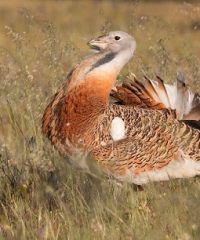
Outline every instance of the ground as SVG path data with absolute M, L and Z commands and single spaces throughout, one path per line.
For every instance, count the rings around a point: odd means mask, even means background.
M 187 81 L 195 91 L 200 92 L 199 82 L 200 78 L 200 5 L 196 3 L 171 2 L 107 1 L 2 1 L 0 3 L 0 239 L 112 239 L 143 240 L 152 239 L 156 240 L 164 239 L 191 240 L 200 238 L 200 178 L 175 180 L 167 182 L 147 184 L 142 190 L 125 183 L 120 186 L 114 182 L 107 179 L 95 179 L 69 165 L 65 159 L 61 157 L 41 134 L 41 119 L 44 109 L 51 97 L 64 82 L 71 67 L 85 57 L 89 50 L 85 42 L 109 30 L 121 30 L 126 31 L 135 36 L 137 43 L 137 49 L 134 59 L 125 67 L 118 80 L 123 81 L 129 72 L 133 72 L 140 78 L 145 74 L 153 78 L 157 73 L 169 83 L 175 80 L 177 71 L 182 71 Z

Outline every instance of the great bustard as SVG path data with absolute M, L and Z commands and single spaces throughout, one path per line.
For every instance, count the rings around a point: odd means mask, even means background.
M 138 184 L 144 184 L 150 181 L 159 181 L 174 178 L 192 177 L 200 174 L 200 132 L 199 128 L 200 112 L 200 98 L 189 89 L 180 78 L 175 85 L 166 85 L 158 76 L 156 82 L 147 78 L 144 84 L 134 79 L 112 89 L 118 75 L 123 66 L 132 58 L 136 47 L 136 43 L 133 37 L 124 32 L 114 31 L 90 41 L 89 46 L 97 51 L 84 60 L 71 71 L 64 86 L 57 92 L 44 112 L 42 128 L 43 133 L 47 136 L 63 156 L 71 156 L 77 150 L 90 153 L 103 171 L 122 181 L 132 182 Z M 115 101 L 109 101 L 110 95 Z

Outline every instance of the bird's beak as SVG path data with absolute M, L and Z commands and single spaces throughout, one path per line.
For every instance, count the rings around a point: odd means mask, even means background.
M 106 48 L 108 44 L 107 40 L 106 42 L 106 37 L 104 36 L 103 36 L 96 38 L 91 40 L 91 41 L 88 42 L 88 46 L 93 49 L 99 51 L 100 51 Z

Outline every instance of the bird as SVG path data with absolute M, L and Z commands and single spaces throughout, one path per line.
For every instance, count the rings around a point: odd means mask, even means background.
M 126 182 L 141 185 L 156 181 L 164 181 L 176 178 L 187 178 L 200 175 L 200 96 L 192 91 L 185 81 L 183 74 L 179 71 L 175 84 L 167 84 L 157 75 L 155 81 L 144 75 L 145 81 L 139 81 L 134 74 L 130 75 L 123 84 L 115 85 L 121 69 L 133 58 L 136 47 L 136 41 L 134 37 L 123 31 L 112 31 L 91 40 L 88 45 L 94 51 L 73 68 L 68 75 L 65 83 L 52 98 L 45 110 L 42 120 L 42 132 L 47 137 L 63 157 L 70 158 L 72 164 L 78 165 L 83 169 L 91 171 L 89 162 L 77 157 L 73 158 L 74 153 L 80 152 L 82 156 L 92 156 L 92 160 L 103 173 L 121 182 Z

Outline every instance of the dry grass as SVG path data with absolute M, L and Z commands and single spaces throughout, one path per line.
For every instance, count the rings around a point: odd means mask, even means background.
M 182 70 L 190 84 L 195 90 L 199 91 L 200 67 L 200 5 L 179 3 L 149 3 L 114 1 L 92 1 L 39 1 L 0 1 L 0 8 L 0 183 L 0 239 L 125 239 L 129 240 L 162 239 L 170 239 L 186 240 L 199 239 L 200 233 L 200 183 L 198 178 L 150 184 L 144 187 L 144 191 L 135 191 L 133 186 L 125 184 L 121 187 L 105 179 L 98 181 L 75 169 L 68 165 L 64 159 L 60 157 L 52 147 L 40 134 L 41 116 L 50 97 L 64 81 L 67 73 L 73 65 L 81 60 L 88 51 L 85 43 L 92 37 L 109 30 L 118 29 L 130 32 L 136 37 L 138 44 L 137 52 L 135 58 L 121 74 L 120 79 L 124 79 L 129 71 L 133 71 L 139 76 L 145 73 L 152 77 L 156 72 L 168 81 L 175 80 L 176 70 Z

